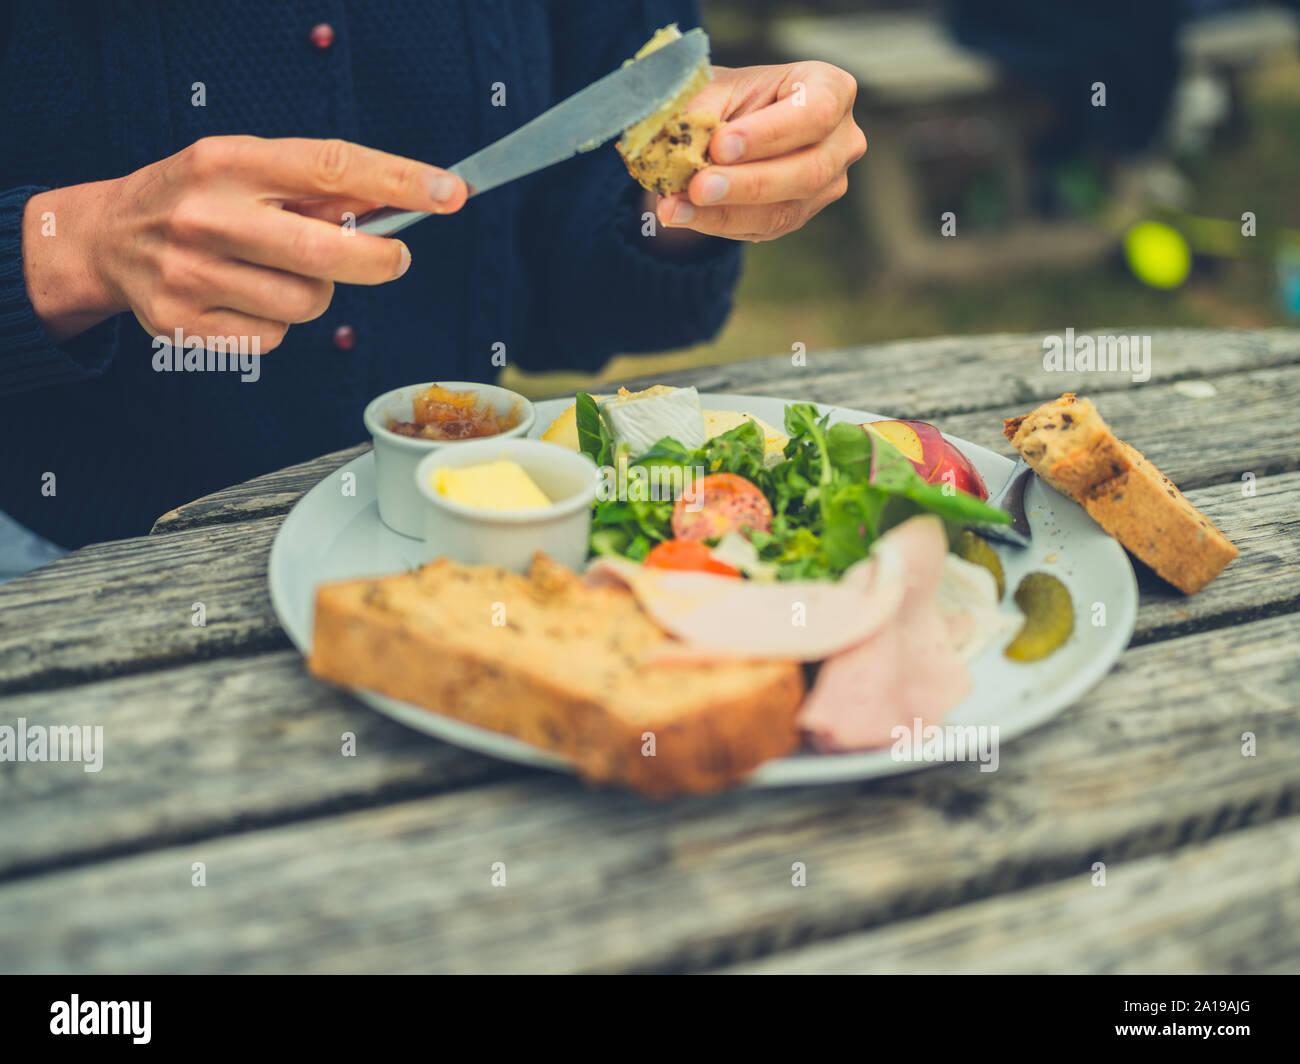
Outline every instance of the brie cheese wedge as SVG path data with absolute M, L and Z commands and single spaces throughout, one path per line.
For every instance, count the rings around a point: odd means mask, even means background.
M 702 447 L 707 437 L 699 396 L 695 387 L 676 388 L 657 385 L 642 392 L 631 393 L 623 389 L 617 395 L 599 402 L 598 407 L 609 429 L 615 448 L 625 444 L 633 457 L 643 454 L 662 438 L 671 437 L 688 449 Z

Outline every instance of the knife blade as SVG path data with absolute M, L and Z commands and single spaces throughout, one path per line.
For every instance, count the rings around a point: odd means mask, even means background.
M 594 149 L 666 106 L 683 87 L 694 71 L 709 59 L 709 41 L 702 29 L 692 30 L 673 42 L 601 78 L 513 132 L 451 167 L 450 172 L 464 179 L 473 196 Z M 425 212 L 381 208 L 365 215 L 355 224 L 358 231 L 388 237 L 431 215 Z
M 1002 488 L 988 500 L 988 505 L 1001 509 L 1010 514 L 1012 520 L 1009 525 L 980 525 L 979 530 L 981 535 L 1021 547 L 1029 547 L 1032 534 L 1025 509 L 1024 493 L 1034 472 L 1023 457 L 1019 457 L 1015 466 Z

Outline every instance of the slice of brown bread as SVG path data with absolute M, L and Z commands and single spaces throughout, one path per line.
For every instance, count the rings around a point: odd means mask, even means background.
M 1097 486 L 1082 502 L 1086 510 L 1102 527 L 1170 583 L 1188 595 L 1197 592 L 1214 579 L 1238 553 L 1238 549 L 1139 451 L 1122 442 L 1131 464 L 1129 469 Z
M 1189 595 L 1205 587 L 1239 553 L 1236 547 L 1140 452 L 1115 436 L 1089 401 L 1068 393 L 1023 416 L 1004 420 L 1004 433 L 1043 479 L 1082 505 L 1105 530 L 1168 582 Z
M 739 779 L 760 763 L 793 750 L 800 741 L 795 719 L 803 694 L 803 674 L 798 663 L 737 661 L 672 665 L 643 663 L 642 655 L 669 640 L 623 587 L 588 587 L 577 575 L 539 554 L 527 576 L 439 559 L 411 573 L 325 585 L 318 589 L 310 672 L 337 684 L 373 690 L 561 754 L 590 782 L 619 782 L 651 795 L 713 791 Z M 645 755 L 652 734 L 654 755 Z

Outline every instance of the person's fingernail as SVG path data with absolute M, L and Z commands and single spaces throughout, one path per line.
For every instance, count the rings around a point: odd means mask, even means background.
M 721 200 L 728 194 L 730 186 L 726 176 L 714 173 L 706 176 L 701 183 L 699 201 L 703 204 L 715 203 Z
M 690 223 L 696 214 L 695 207 L 688 201 L 684 199 L 677 202 L 670 219 L 671 223 L 677 225 L 684 225 Z
M 453 200 L 457 193 L 460 182 L 455 177 L 445 174 L 441 174 L 432 178 L 429 185 L 430 194 L 433 200 L 438 203 L 444 205 Z
M 401 259 L 397 273 L 395 275 L 394 279 L 401 278 L 407 271 L 411 263 L 411 255 L 408 246 L 400 242 L 401 255 Z
M 741 135 L 733 133 L 723 137 L 719 145 L 715 161 L 725 164 L 736 162 L 744 155 L 745 143 Z

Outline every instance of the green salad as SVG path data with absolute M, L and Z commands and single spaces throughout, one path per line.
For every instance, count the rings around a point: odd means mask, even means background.
M 601 467 L 654 470 L 663 482 L 676 466 L 679 475 L 687 479 L 697 472 L 734 474 L 753 484 L 771 506 L 770 529 L 747 527 L 738 532 L 751 544 L 758 560 L 778 579 L 835 578 L 868 554 L 874 541 L 891 528 L 917 513 L 933 513 L 945 520 L 953 536 L 967 525 L 1010 523 L 1007 513 L 951 486 L 927 483 L 898 449 L 857 425 L 829 422 L 811 403 L 786 406 L 783 427 L 790 440 L 776 464 L 765 461 L 764 436 L 754 421 L 748 421 L 690 450 L 668 436 L 637 456 L 615 447 L 594 398 L 580 392 L 575 403 L 579 447 Z M 657 545 L 674 539 L 673 498 L 651 498 L 649 492 L 629 489 L 612 498 L 602 498 L 594 505 L 589 552 L 642 562 Z

